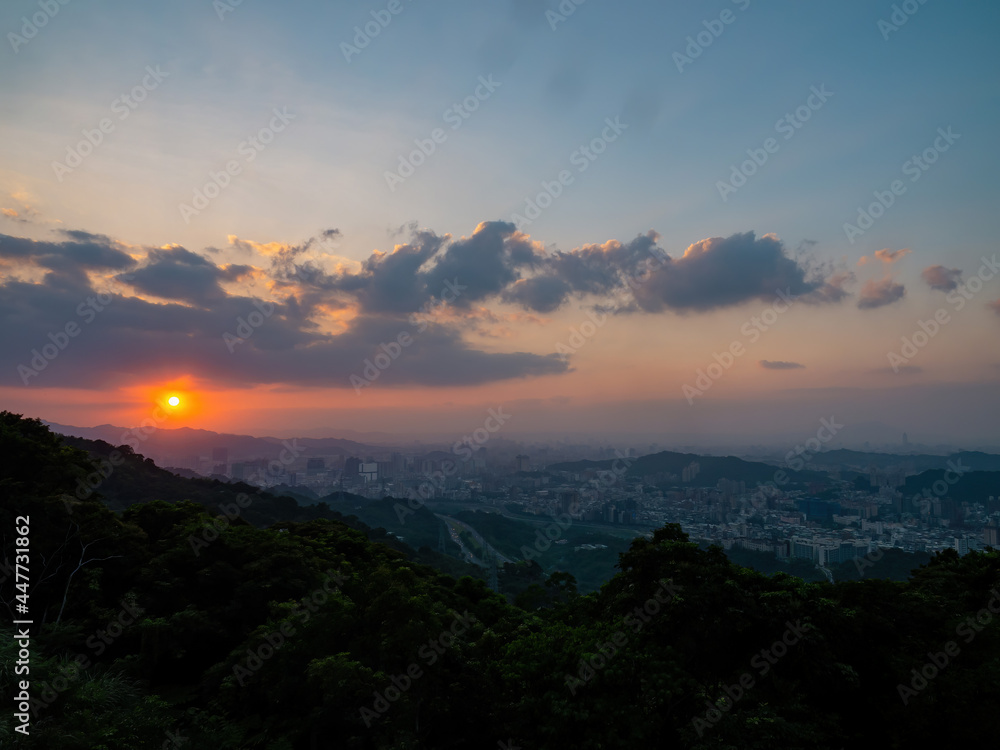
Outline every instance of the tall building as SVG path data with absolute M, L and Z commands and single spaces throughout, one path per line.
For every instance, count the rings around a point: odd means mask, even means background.
M 401 478 L 405 474 L 406 468 L 406 463 L 405 458 L 400 452 L 391 452 L 390 461 L 392 468 L 392 476 L 395 478 Z
M 983 530 L 983 544 L 995 548 L 995 549 L 1000 548 L 1000 527 L 994 526 L 986 526 Z
M 376 462 L 367 462 L 361 464 L 359 468 L 359 473 L 366 482 L 374 482 L 378 480 L 379 472 L 379 464 Z

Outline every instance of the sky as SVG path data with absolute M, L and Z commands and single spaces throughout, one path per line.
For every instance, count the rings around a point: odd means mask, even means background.
M 503 428 L 509 435 L 642 435 L 689 443 L 726 438 L 765 442 L 815 431 L 824 417 L 844 421 L 843 438 L 998 444 L 1000 269 L 996 264 L 1000 105 L 999 5 L 988 0 L 818 3 L 721 0 L 681 3 L 529 0 L 347 3 L 183 0 L 165 5 L 102 0 L 8 0 L 0 15 L 0 405 L 57 423 L 180 426 L 264 435 L 366 430 L 408 433 L 472 430 L 501 405 L 513 416 Z

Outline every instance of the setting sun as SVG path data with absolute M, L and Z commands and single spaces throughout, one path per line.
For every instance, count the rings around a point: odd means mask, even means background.
M 168 397 L 168 404 L 175 407 L 179 405 L 180 401 L 179 397 L 175 396 Z

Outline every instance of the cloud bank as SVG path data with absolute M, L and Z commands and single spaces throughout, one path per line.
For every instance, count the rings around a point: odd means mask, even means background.
M 750 232 L 701 240 L 674 258 L 659 246 L 660 236 L 653 230 L 628 242 L 611 240 L 566 251 L 550 250 L 506 221 L 481 222 L 469 236 L 458 238 L 411 226 L 408 240 L 359 262 L 331 255 L 342 237 L 332 228 L 299 245 L 260 244 L 230 236 L 228 251 L 209 248 L 203 255 L 177 245 L 148 248 L 130 247 L 104 235 L 65 230 L 55 242 L 0 235 L 0 300 L 0 383 L 24 383 L 24 365 L 38 372 L 26 382 L 54 386 L 96 387 L 186 374 L 236 386 L 267 384 L 345 387 L 382 349 L 405 333 L 413 341 L 378 381 L 389 386 L 461 386 L 565 373 L 570 364 L 555 352 L 486 351 L 467 335 L 481 322 L 509 321 L 541 323 L 535 314 L 550 314 L 572 304 L 586 304 L 623 314 L 696 314 L 775 297 L 778 290 L 813 304 L 838 303 L 848 296 L 851 273 L 831 274 L 793 258 L 778 237 Z M 59 366 L 41 368 L 49 359 L 42 350 L 71 322 L 82 328 L 58 354 Z M 216 263 L 211 255 L 236 255 L 241 262 Z M 495 312 L 505 304 L 526 311 L 515 314 Z

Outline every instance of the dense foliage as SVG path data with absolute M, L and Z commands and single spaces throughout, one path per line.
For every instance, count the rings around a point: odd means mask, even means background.
M 52 750 L 124 750 L 167 747 L 308 749 L 317 748 L 802 748 L 962 746 L 995 736 L 993 709 L 1000 699 L 1000 630 L 987 606 L 1000 610 L 1000 557 L 997 552 L 937 555 L 905 582 L 868 579 L 831 584 L 776 573 L 771 577 L 731 563 L 719 548 L 699 549 L 675 525 L 666 526 L 621 554 L 618 574 L 598 591 L 580 597 L 570 576 L 559 575 L 535 585 L 547 595 L 509 602 L 476 578 L 448 576 L 335 517 L 300 518 L 301 510 L 289 506 L 289 518 L 260 529 L 239 517 L 213 530 L 204 503 L 134 488 L 143 498 L 116 513 L 95 494 L 73 498 L 77 480 L 94 470 L 87 454 L 69 447 L 39 422 L 0 412 L 0 539 L 3 545 L 0 695 L 16 694 L 13 574 L 15 517 L 30 516 L 32 720 L 28 737 L 15 732 L 10 700 L 0 721 L 0 746 Z M 537 577 L 538 570 L 522 564 L 509 575 Z M 206 487 L 192 482 L 192 496 Z

